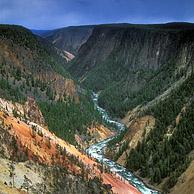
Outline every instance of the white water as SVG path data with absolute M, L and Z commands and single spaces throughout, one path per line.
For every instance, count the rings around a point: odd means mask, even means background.
M 115 172 L 134 186 L 143 194 L 158 194 L 158 192 L 153 190 L 149 188 L 139 179 L 130 172 L 127 169 L 113 161 L 104 157 L 104 149 L 109 141 L 115 137 L 112 137 L 95 144 L 89 147 L 86 151 L 89 155 L 96 159 L 104 164 L 109 167 L 111 172 Z M 109 123 L 114 124 L 117 128 L 118 131 L 121 131 L 125 129 L 125 125 L 121 123 L 113 120 L 112 121 L 108 114 L 103 108 L 99 107 L 98 102 L 98 94 L 93 93 L 92 96 L 93 101 L 97 110 L 101 113 L 104 120 Z

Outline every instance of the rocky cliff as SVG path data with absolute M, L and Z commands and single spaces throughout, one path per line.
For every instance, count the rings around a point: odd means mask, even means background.
M 193 39 L 194 27 L 192 24 L 188 24 L 170 23 L 172 24 L 156 25 L 129 25 L 125 24 L 121 25 L 104 25 L 95 27 L 92 34 L 89 39 L 81 48 L 78 55 L 70 65 L 69 70 L 75 76 L 79 77 L 81 83 L 94 90 L 98 91 L 102 90 L 100 100 L 100 104 L 109 110 L 113 114 L 117 116 L 123 117 L 126 112 L 132 107 L 134 107 L 142 101 L 137 98 L 135 102 L 133 96 L 137 94 L 141 89 L 145 88 L 146 84 L 154 77 L 158 76 L 163 77 L 163 81 L 166 80 L 162 87 L 168 84 L 165 82 L 173 82 L 175 77 L 179 77 L 187 71 L 191 66 L 193 58 L 194 37 Z M 168 78 L 165 77 L 165 73 L 169 76 Z M 154 97 L 150 95 L 149 100 Z M 128 101 L 133 101 L 132 104 Z
M 177 188 L 185 188 L 185 185 L 190 185 L 192 181 L 188 179 L 186 184 L 180 184 L 181 175 L 188 167 L 193 158 L 190 153 L 194 150 L 192 120 L 194 114 L 193 109 L 193 90 L 194 44 L 194 25 L 186 23 L 168 23 L 170 24 L 152 25 L 130 25 L 126 24 L 110 25 L 104 25 L 95 27 L 92 34 L 88 40 L 80 49 L 77 57 L 69 65 L 69 70 L 73 75 L 77 76 L 83 85 L 101 93 L 99 103 L 110 112 L 112 116 L 117 117 L 124 118 L 123 121 L 129 129 L 120 135 L 116 140 L 116 150 L 115 147 L 115 141 L 110 142 L 108 153 L 112 158 L 149 182 L 166 192 L 170 192 L 172 187 L 178 182 L 173 191 Z
M 120 25 L 103 25 L 95 27 L 92 34 L 87 42 L 81 48 L 75 61 L 75 65 L 70 68 L 75 75 L 82 76 L 87 72 L 93 71 L 96 66 L 99 66 L 111 57 L 120 65 L 125 68 L 134 70 L 146 68 L 146 69 L 155 70 L 161 66 L 170 62 L 179 62 L 179 64 L 187 64 L 191 57 L 191 53 L 188 52 L 192 50 L 194 24 L 186 24 L 170 23 L 172 24 L 150 25 L 130 25 L 126 24 Z
M 66 51 L 71 53 L 74 55 L 76 55 L 78 51 L 82 44 L 84 44 L 88 39 L 92 32 L 94 26 L 70 26 L 72 27 L 67 27 L 55 30 L 52 31 L 52 33 L 50 32 L 47 34 L 44 33 L 43 37 L 45 37 L 47 41 L 48 41 L 54 45 L 57 48 L 63 51 Z

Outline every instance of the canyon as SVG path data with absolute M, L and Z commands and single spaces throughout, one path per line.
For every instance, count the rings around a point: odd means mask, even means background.
M 145 25 L 129 24 L 111 24 L 67 27 L 59 29 L 46 31 L 31 31 L 21 26 L 7 25 L 0 25 L 0 153 L 0 191 L 7 193 L 116 193 L 122 194 L 146 193 L 178 193 L 185 192 L 189 194 L 193 193 L 193 152 L 194 148 L 193 139 L 193 124 L 194 109 L 193 92 L 194 76 L 193 71 L 194 25 L 189 23 L 168 23 L 166 24 Z

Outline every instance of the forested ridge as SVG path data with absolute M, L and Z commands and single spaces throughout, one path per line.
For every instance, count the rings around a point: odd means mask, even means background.
M 98 113 L 94 108 L 90 95 L 87 91 L 78 90 L 78 86 L 76 82 L 64 68 L 66 63 L 60 56 L 58 56 L 51 44 L 48 43 L 44 40 L 32 34 L 30 30 L 26 29 L 21 26 L 9 25 L 0 25 L 0 41 L 2 42 L 0 56 L 0 97 L 16 102 L 25 103 L 28 97 L 34 98 L 38 104 L 44 116 L 49 129 L 55 133 L 60 137 L 74 144 L 76 144 L 74 136 L 77 133 L 81 135 L 86 134 L 87 128 L 93 123 L 101 123 L 101 118 Z M 4 54 L 8 52 L 8 56 Z
M 62 138 L 71 143 L 71 144 L 75 144 L 75 140 L 74 138 L 75 134 L 86 135 L 87 133 L 87 128 L 92 124 L 102 123 L 102 119 L 100 114 L 99 113 L 94 107 L 90 94 L 89 93 L 86 95 L 82 95 L 80 99 L 80 103 L 76 103 L 70 99 L 69 98 L 66 102 L 62 101 L 52 102 L 51 103 L 47 102 L 39 102 L 39 105 L 42 112 L 50 130 L 54 132 L 57 136 Z
M 144 138 L 142 142 L 139 142 L 137 148 L 131 150 L 127 159 L 126 167 L 135 171 L 139 170 L 141 177 L 149 177 L 152 183 L 156 183 L 159 184 L 165 177 L 169 177 L 168 178 L 162 188 L 166 191 L 173 186 L 176 182 L 179 176 L 185 171 L 188 166 L 191 159 L 190 159 L 188 154 L 194 149 L 194 131 L 193 127 L 194 123 L 194 112 L 193 91 L 194 79 L 193 74 L 186 82 L 177 89 L 171 93 L 169 97 L 163 101 L 161 101 L 147 112 L 145 114 L 153 115 L 156 119 L 156 125 L 146 138 Z M 179 114 L 181 114 L 179 120 L 176 120 Z
M 145 103 L 153 99 L 158 95 L 163 92 L 175 81 L 182 77 L 187 70 L 190 60 L 192 60 L 192 52 L 194 39 L 193 37 L 194 27 L 192 24 L 182 23 L 168 23 L 170 24 L 152 25 L 132 25 L 128 24 L 108 25 L 100 25 L 95 27 L 92 34 L 89 38 L 87 42 L 83 44 L 74 60 L 67 66 L 70 73 L 79 79 L 80 83 L 88 88 L 97 92 L 101 91 L 99 99 L 99 104 L 107 110 L 112 116 L 116 117 L 123 118 L 128 111 L 140 104 Z

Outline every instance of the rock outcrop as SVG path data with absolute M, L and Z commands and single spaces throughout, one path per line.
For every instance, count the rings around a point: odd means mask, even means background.
M 24 106 L 24 113 L 27 117 L 29 120 L 42 126 L 45 126 L 46 125 L 45 122 L 44 118 L 34 98 L 30 97 L 29 96 Z

